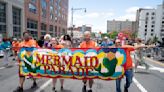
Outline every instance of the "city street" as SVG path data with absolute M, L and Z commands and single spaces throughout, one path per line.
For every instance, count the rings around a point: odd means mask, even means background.
M 164 64 L 150 59 L 146 58 L 146 62 L 148 62 L 151 66 L 150 70 L 146 71 L 144 68 L 144 66 L 139 66 L 137 71 L 138 72 L 134 74 L 133 82 L 129 90 L 129 92 L 163 92 L 164 88 Z M 11 65 L 14 65 L 6 68 L 5 66 L 4 68 L 3 66 L 2 57 L 0 60 L 0 92 L 12 92 L 18 85 L 18 67 L 16 62 L 11 62 Z M 30 79 L 26 79 L 24 86 L 24 91 L 27 92 L 53 92 L 52 89 L 52 81 L 51 79 L 41 78 L 39 79 L 37 79 L 38 87 L 39 88 L 34 89 L 30 89 L 30 88 L 32 84 L 32 80 Z M 60 91 L 60 84 L 58 80 L 56 87 L 58 92 L 81 92 L 82 87 L 83 85 L 81 81 L 79 80 L 65 79 L 64 87 L 64 91 Z M 115 92 L 115 81 L 108 81 L 96 80 L 94 81 L 93 92 Z M 123 85 L 124 81 L 122 81 L 122 88 L 123 90 Z M 10 57 L 10 60 L 12 60 L 12 57 Z

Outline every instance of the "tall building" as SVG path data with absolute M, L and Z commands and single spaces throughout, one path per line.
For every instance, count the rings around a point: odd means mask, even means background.
M 156 35 L 155 32 L 156 34 L 155 29 L 155 24 L 156 16 L 155 18 L 156 14 L 155 12 L 157 11 L 154 9 L 140 9 L 137 11 L 138 15 L 137 13 L 138 17 L 137 19 L 138 25 L 138 38 L 140 38 L 146 41 L 151 38 L 155 36 Z
M 123 21 L 119 21 L 113 20 L 111 21 L 107 21 L 107 32 L 118 31 L 118 32 L 124 30 L 136 31 L 136 22 L 134 21 L 127 21 L 129 20 Z
M 84 25 L 83 25 L 79 27 L 78 26 L 78 30 L 84 33 L 86 31 L 90 31 L 91 32 L 92 31 L 92 27 Z
M 159 40 L 162 40 L 160 39 L 164 38 L 164 11 L 163 13 L 164 9 L 164 2 L 163 5 L 158 5 L 156 11 L 156 17 L 155 28 L 156 34 Z
M 85 31 L 89 31 L 92 32 L 92 27 L 86 25 L 82 25 L 84 26 L 81 26 L 73 28 L 73 30 L 72 30 L 71 26 L 70 29 L 69 27 L 67 32 L 70 36 L 73 31 L 73 34 L 73 38 L 82 38 Z
M 2 34 L 4 38 L 5 37 L 13 37 L 20 38 L 22 36 L 22 32 L 23 32 L 25 28 L 23 27 L 25 27 L 24 24 L 24 0 L 0 0 L 0 34 Z
M 26 30 L 30 32 L 31 33 L 33 37 L 38 38 L 41 36 L 43 36 L 47 33 L 54 37 L 58 37 L 66 33 L 67 32 L 67 28 L 68 12 L 68 4 L 69 0 L 25 0 L 25 20 Z
M 139 26 L 138 27 L 138 37 L 145 40 L 146 41 L 150 39 L 153 39 L 154 37 L 158 37 L 158 40 L 162 40 L 160 39 L 164 38 L 164 12 L 163 14 L 164 8 L 164 4 L 162 5 L 158 5 L 156 9 L 139 9 L 137 12 L 137 22 Z

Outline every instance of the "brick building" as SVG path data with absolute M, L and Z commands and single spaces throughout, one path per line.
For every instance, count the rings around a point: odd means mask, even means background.
M 58 37 L 66 33 L 67 29 L 68 11 L 68 4 L 69 0 L 26 0 L 24 1 L 25 3 L 25 26 L 26 24 L 25 30 L 29 31 L 35 39 L 36 38 L 40 38 L 38 37 L 43 36 L 47 33 L 51 34 L 51 36 L 56 37 Z

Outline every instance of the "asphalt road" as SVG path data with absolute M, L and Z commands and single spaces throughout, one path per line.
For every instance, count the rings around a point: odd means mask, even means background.
M 144 66 L 139 66 L 136 73 L 134 75 L 133 82 L 130 88 L 129 87 L 129 92 L 164 92 L 164 64 L 150 59 L 146 59 L 146 62 L 151 66 L 150 70 L 146 71 Z M 13 65 L 9 67 L 4 67 L 4 61 L 3 63 L 1 58 L 0 61 L 0 92 L 11 92 L 17 87 L 19 82 L 18 79 L 18 68 L 17 63 L 16 61 L 12 61 L 12 57 L 10 57 L 10 65 Z M 30 79 L 26 79 L 24 86 L 24 92 L 53 92 L 52 89 L 52 81 L 51 79 L 43 78 L 39 78 L 41 79 L 37 79 L 38 87 L 39 88 L 34 89 L 30 89 L 30 88 L 32 84 L 32 80 Z M 60 83 L 58 80 L 56 87 L 58 91 L 59 92 L 82 92 L 82 87 L 83 85 L 81 81 L 79 80 L 65 79 L 64 87 L 64 91 L 60 91 Z M 115 92 L 115 81 L 108 81 L 98 80 L 94 80 L 93 92 Z M 122 89 L 125 82 L 124 83 L 124 79 L 122 82 Z

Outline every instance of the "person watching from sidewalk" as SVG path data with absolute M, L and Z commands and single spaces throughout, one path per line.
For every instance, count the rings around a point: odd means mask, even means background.
M 32 40 L 30 40 L 30 34 L 28 32 L 24 32 L 23 35 L 24 39 L 19 45 L 20 49 L 22 47 L 38 47 L 37 43 Z M 25 76 L 19 75 L 19 86 L 12 92 L 23 92 L 23 85 L 25 81 Z M 34 77 L 33 80 L 33 85 L 30 87 L 33 88 L 37 87 L 36 79 Z
M 91 33 L 89 31 L 85 31 L 84 34 L 84 40 L 80 45 L 79 47 L 82 48 L 93 48 L 97 47 L 97 43 L 95 41 L 91 40 Z M 89 88 L 88 92 L 92 92 L 92 86 L 94 82 L 93 79 L 91 79 L 89 80 L 89 84 L 90 90 Z M 84 85 L 82 89 L 83 92 L 87 92 L 86 88 L 87 80 L 85 80 L 87 79 L 83 80 Z

